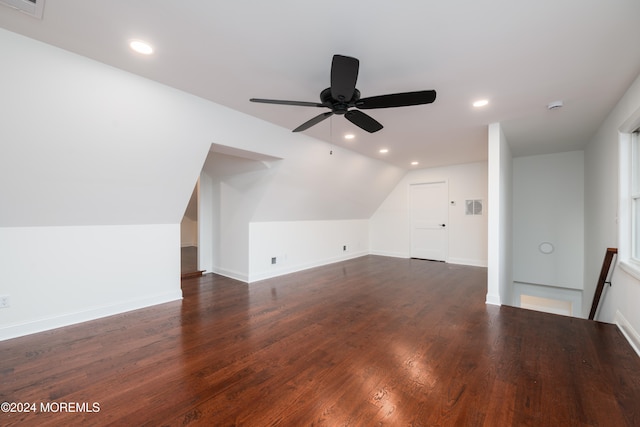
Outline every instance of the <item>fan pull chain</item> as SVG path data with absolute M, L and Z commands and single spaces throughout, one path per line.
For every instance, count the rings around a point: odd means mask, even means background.
M 333 144 L 333 117 L 334 116 L 330 117 L 330 146 L 331 146 L 329 154 L 332 155 L 333 155 L 333 148 L 332 150 Z

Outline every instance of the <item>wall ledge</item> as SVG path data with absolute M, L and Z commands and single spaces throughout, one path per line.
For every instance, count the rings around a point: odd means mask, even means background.
M 633 262 L 631 262 L 627 260 L 622 260 L 618 262 L 618 264 L 621 269 L 634 278 L 639 281 L 640 281 L 640 266 Z

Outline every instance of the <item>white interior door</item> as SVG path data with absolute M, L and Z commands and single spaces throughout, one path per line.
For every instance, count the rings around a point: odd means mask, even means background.
M 435 183 L 412 184 L 410 188 L 411 242 L 411 257 L 416 258 L 442 261 L 446 261 L 448 249 L 448 187 L 447 182 L 433 182 Z

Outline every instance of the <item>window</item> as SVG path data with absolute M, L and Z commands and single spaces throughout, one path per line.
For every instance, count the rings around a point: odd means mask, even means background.
M 627 273 L 640 282 L 640 108 L 638 108 L 618 127 L 618 186 L 618 239 L 617 243 L 618 251 L 617 264 Z
M 619 173 L 618 240 L 618 265 L 629 274 L 640 281 L 640 108 L 619 128 Z

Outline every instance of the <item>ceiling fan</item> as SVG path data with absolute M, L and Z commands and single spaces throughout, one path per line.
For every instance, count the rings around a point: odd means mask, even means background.
M 293 101 L 253 98 L 249 100 L 253 102 L 286 105 L 329 108 L 331 111 L 319 114 L 296 128 L 293 132 L 303 131 L 334 115 L 344 115 L 347 120 L 366 131 L 371 133 L 379 131 L 383 128 L 382 124 L 360 110 L 409 106 L 433 103 L 436 98 L 436 90 L 429 90 L 399 93 L 376 96 L 361 99 L 359 90 L 355 87 L 359 69 L 359 60 L 352 57 L 334 54 L 331 67 L 331 86 L 320 93 L 320 102 Z

